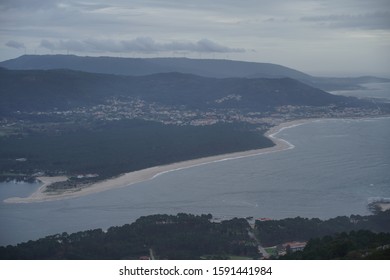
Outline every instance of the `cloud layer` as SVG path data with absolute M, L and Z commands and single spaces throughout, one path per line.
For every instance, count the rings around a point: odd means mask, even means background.
M 390 11 L 376 11 L 378 12 L 360 14 L 352 15 L 337 15 L 315 16 L 309 16 L 300 18 L 304 21 L 316 22 L 324 24 L 330 27 L 341 28 L 365 29 L 380 30 L 390 30 Z
M 55 42 L 47 40 L 41 40 L 40 47 L 48 49 L 52 51 L 60 51 L 91 52 L 109 52 L 118 53 L 129 52 L 146 53 L 169 52 L 186 52 L 209 53 L 230 53 L 245 52 L 245 50 L 241 48 L 231 48 L 217 43 L 207 39 L 203 39 L 195 42 L 185 41 L 186 42 L 173 41 L 166 43 L 157 42 L 149 37 L 138 37 L 132 40 L 115 41 L 113 40 L 98 40 L 94 39 L 78 40 L 60 40 Z
M 23 43 L 12 40 L 8 41 L 5 45 L 8 47 L 18 49 L 24 49 L 25 47 L 25 45 Z

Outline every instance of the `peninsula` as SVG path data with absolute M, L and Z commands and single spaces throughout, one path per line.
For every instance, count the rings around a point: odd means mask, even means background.
M 116 177 L 96 182 L 86 185 L 75 186 L 75 188 L 54 190 L 48 191 L 50 186 L 54 183 L 66 181 L 70 178 L 64 176 L 48 177 L 38 177 L 37 179 L 44 184 L 28 197 L 23 198 L 17 197 L 8 198 L 3 202 L 10 203 L 28 203 L 50 201 L 77 197 L 110 190 L 117 188 L 128 187 L 132 185 L 143 181 L 150 180 L 165 173 L 172 172 L 201 165 L 223 161 L 253 156 L 258 156 L 264 154 L 281 151 L 293 148 L 294 146 L 285 140 L 276 137 L 276 134 L 282 130 L 300 125 L 314 120 L 298 120 L 296 121 L 287 122 L 271 128 L 265 135 L 275 143 L 273 147 L 226 154 L 207 157 L 190 160 L 164 165 L 152 167 L 123 174 Z

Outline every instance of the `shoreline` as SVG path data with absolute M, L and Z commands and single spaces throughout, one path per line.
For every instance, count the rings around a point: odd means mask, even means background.
M 322 119 L 302 119 L 282 123 L 270 128 L 264 135 L 270 139 L 275 145 L 272 147 L 231 153 L 201 158 L 163 165 L 148 168 L 136 171 L 128 172 L 113 178 L 94 183 L 89 186 L 80 188 L 74 190 L 57 193 L 45 193 L 47 186 L 55 182 L 66 181 L 68 178 L 64 176 L 48 177 L 37 177 L 43 184 L 36 191 L 26 198 L 14 197 L 8 198 L 3 201 L 6 203 L 33 203 L 60 200 L 78 197 L 101 192 L 130 186 L 134 184 L 150 180 L 167 173 L 207 164 L 255 156 L 292 149 L 296 146 L 283 139 L 274 136 L 283 130 Z

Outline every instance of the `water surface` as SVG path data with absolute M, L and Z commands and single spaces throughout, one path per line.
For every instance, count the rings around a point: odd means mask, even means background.
M 175 214 L 181 212 L 198 214 L 209 213 L 221 218 L 244 217 L 250 216 L 259 217 L 281 218 L 298 216 L 328 218 L 340 215 L 361 214 L 369 214 L 366 203 L 378 197 L 390 198 L 390 118 L 361 120 L 330 120 L 318 121 L 283 130 L 278 136 L 291 142 L 296 147 L 290 150 L 257 156 L 209 164 L 167 173 L 152 180 L 133 185 L 128 187 L 66 200 L 27 204 L 10 204 L 0 203 L 0 244 L 5 245 L 38 238 L 50 234 L 108 227 L 132 222 L 141 216 L 159 213 Z M 9 183 L 0 185 L 0 198 L 5 198 L 17 195 L 26 196 L 39 186 L 22 185 L 19 190 Z

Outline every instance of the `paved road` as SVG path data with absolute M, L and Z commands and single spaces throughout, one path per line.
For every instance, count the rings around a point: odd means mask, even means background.
M 266 259 L 270 257 L 270 256 L 262 246 L 259 241 L 256 237 L 254 233 L 250 230 L 248 230 L 248 233 L 251 238 L 255 240 L 258 246 L 258 251 L 262 254 L 265 259 L 266 257 Z

